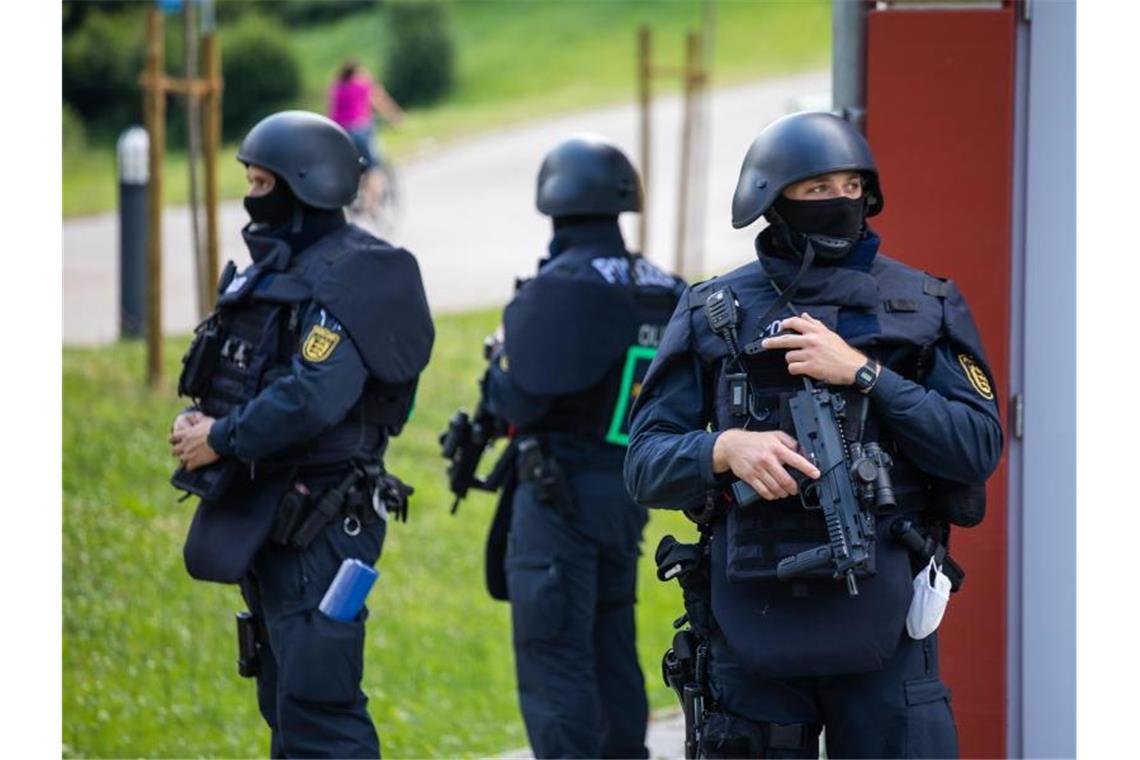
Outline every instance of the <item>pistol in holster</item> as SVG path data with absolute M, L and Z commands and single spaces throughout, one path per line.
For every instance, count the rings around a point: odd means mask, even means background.
M 569 484 L 560 465 L 554 457 L 545 454 L 538 439 L 531 437 L 522 437 L 518 443 L 518 474 L 520 482 L 528 482 L 533 484 L 537 498 L 542 503 L 555 507 L 564 518 L 570 519 L 577 514 Z
M 685 758 L 698 758 L 702 732 L 704 726 L 708 691 L 707 666 L 708 660 L 708 641 L 690 630 L 676 632 L 672 645 L 665 654 L 662 661 L 662 674 L 665 682 L 678 696 L 681 703 L 685 724 Z

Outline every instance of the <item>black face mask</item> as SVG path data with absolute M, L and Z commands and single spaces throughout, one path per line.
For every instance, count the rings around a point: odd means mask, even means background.
M 292 220 L 294 210 L 295 198 L 284 181 L 278 179 L 270 192 L 261 196 L 245 196 L 243 202 L 252 222 L 256 224 L 264 224 L 271 228 L 280 226 Z
M 803 256 L 809 241 L 817 259 L 821 262 L 833 262 L 843 259 L 860 239 L 865 217 L 865 198 L 849 199 L 844 197 L 815 201 L 792 200 L 781 195 L 773 204 L 769 220 L 772 224 L 771 239 L 777 247 Z
M 865 211 L 865 198 L 851 199 L 844 197 L 811 201 L 790 199 L 782 195 L 772 204 L 785 223 L 794 231 L 808 235 L 821 235 L 854 241 L 858 239 L 864 223 Z

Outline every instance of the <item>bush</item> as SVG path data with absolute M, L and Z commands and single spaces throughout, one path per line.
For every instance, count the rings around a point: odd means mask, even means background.
M 114 134 L 129 124 L 141 120 L 141 96 L 138 81 L 144 58 L 144 28 L 135 14 L 89 13 L 82 26 L 65 38 L 62 53 L 62 82 L 63 98 L 92 128 L 108 134 Z
M 403 106 L 428 104 L 438 100 L 451 89 L 454 79 L 454 44 L 449 33 L 445 8 L 438 2 L 412 3 L 403 2 L 388 4 L 389 31 L 393 43 L 389 48 L 386 64 L 383 68 L 385 85 L 394 98 Z
M 225 89 L 223 93 L 223 133 L 228 138 L 239 137 L 266 115 L 291 105 L 299 94 L 301 85 L 300 65 L 284 31 L 276 24 L 251 15 L 225 37 L 222 47 L 222 64 Z

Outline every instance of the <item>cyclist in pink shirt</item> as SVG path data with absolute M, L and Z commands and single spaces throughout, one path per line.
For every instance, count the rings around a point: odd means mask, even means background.
M 380 192 L 380 172 L 372 171 L 380 162 L 380 157 L 374 148 L 376 127 L 373 108 L 389 124 L 399 124 L 405 113 L 379 82 L 373 80 L 365 68 L 355 61 L 349 60 L 342 67 L 337 79 L 330 88 L 329 101 L 330 117 L 348 131 L 367 166 L 366 180 L 361 189 L 374 199 Z

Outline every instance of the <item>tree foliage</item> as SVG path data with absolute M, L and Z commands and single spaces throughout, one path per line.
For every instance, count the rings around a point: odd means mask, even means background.
M 385 86 L 397 101 L 405 106 L 429 104 L 442 98 L 454 84 L 455 48 L 448 26 L 446 10 L 440 2 L 406 3 L 389 3 L 387 10 L 392 41 L 383 70 Z
M 250 16 L 243 20 L 227 39 L 222 51 L 222 64 L 225 87 L 223 95 L 223 131 L 226 138 L 240 137 L 261 118 L 288 105 L 297 98 L 301 87 L 301 76 L 299 63 L 286 35 L 277 24 L 260 17 Z
M 62 87 L 64 101 L 70 105 L 88 125 L 109 130 L 120 129 L 141 119 L 141 97 L 138 81 L 144 58 L 144 31 L 141 24 L 126 20 L 123 14 L 94 12 L 86 14 L 82 26 L 64 39 L 62 55 Z

